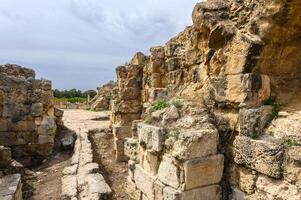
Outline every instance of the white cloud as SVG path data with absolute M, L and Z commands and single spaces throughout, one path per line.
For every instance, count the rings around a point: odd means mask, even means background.
M 115 67 L 127 61 L 137 51 L 142 51 L 147 53 L 149 48 L 154 45 L 164 44 L 168 39 L 184 29 L 186 25 L 191 25 L 191 12 L 197 0 L 186 1 L 178 0 L 104 0 L 1 0 L 0 15 L 0 30 L 1 34 L 0 41 L 0 63 L 15 63 L 32 67 L 36 70 L 38 75 L 53 80 L 54 87 L 63 88 L 74 87 L 84 89 L 95 87 L 104 82 L 115 77 Z

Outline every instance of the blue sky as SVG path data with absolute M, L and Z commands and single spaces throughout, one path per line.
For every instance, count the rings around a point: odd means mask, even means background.
M 115 79 L 115 68 L 130 60 L 135 53 L 141 51 L 147 54 L 150 47 L 163 44 L 187 26 L 192 24 L 191 15 L 194 6 L 198 1 L 192 0 L 68 0 L 1 0 L 0 13 L 0 64 L 13 63 L 32 68 L 36 71 L 37 76 L 52 80 L 54 88 L 64 89 L 77 88 L 82 90 L 95 88 L 111 79 Z

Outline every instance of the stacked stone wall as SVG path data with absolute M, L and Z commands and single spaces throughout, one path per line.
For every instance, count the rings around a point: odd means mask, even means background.
M 51 154 L 54 144 L 54 139 L 56 132 L 57 125 L 56 127 L 54 108 L 52 101 L 53 95 L 50 81 L 42 79 L 39 80 L 35 79 L 35 73 L 33 70 L 14 65 L 1 65 L 0 68 L 0 145 L 12 148 L 12 153 L 14 157 L 18 157 L 36 155 L 46 156 Z
M 301 8 L 301 4 L 298 0 L 286 1 L 263 1 L 210 0 L 196 4 L 192 14 L 193 24 L 163 46 L 158 46 L 150 49 L 150 57 L 137 54 L 129 65 L 117 68 L 118 88 L 117 109 L 113 109 L 112 122 L 116 137 L 124 149 L 116 152 L 122 152 L 129 161 L 128 191 L 132 194 L 134 199 L 280 199 L 300 199 L 301 190 L 300 185 L 300 158 L 296 155 L 300 154 L 301 130 L 298 118 L 301 101 L 296 99 L 300 96 L 300 47 L 299 43 L 301 30 L 300 15 L 297 10 Z M 138 56 L 144 59 L 143 64 L 135 65 Z M 290 129 L 285 131 L 285 124 L 295 121 Z M 126 99 L 126 94 L 134 94 L 132 99 Z M 283 109 L 291 103 L 290 111 Z M 133 88 L 132 83 L 139 83 Z

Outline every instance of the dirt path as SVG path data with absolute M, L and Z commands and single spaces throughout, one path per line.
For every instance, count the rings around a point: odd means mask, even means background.
M 69 165 L 72 152 L 56 151 L 53 155 L 46 159 L 44 161 L 42 165 L 36 168 L 32 169 L 32 173 L 31 171 L 26 178 L 28 183 L 23 186 L 25 191 L 24 200 L 59 200 L 61 195 L 61 184 L 62 172 L 65 167 Z M 72 131 L 77 132 L 80 130 L 88 130 L 98 128 L 109 128 L 109 120 L 107 119 L 108 113 L 102 112 L 94 112 L 82 110 L 65 110 L 63 120 L 65 125 L 67 129 L 62 130 L 65 132 Z

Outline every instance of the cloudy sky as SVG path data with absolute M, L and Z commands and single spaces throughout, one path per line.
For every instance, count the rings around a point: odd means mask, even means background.
M 115 68 L 130 60 L 134 53 L 140 51 L 147 53 L 151 46 L 163 44 L 191 23 L 191 11 L 198 0 L 0 0 L 0 64 L 11 63 L 17 64 L 35 69 L 37 76 L 52 80 L 54 88 L 65 89 L 76 88 L 84 90 L 89 88 L 95 88 L 111 79 L 115 79 Z

